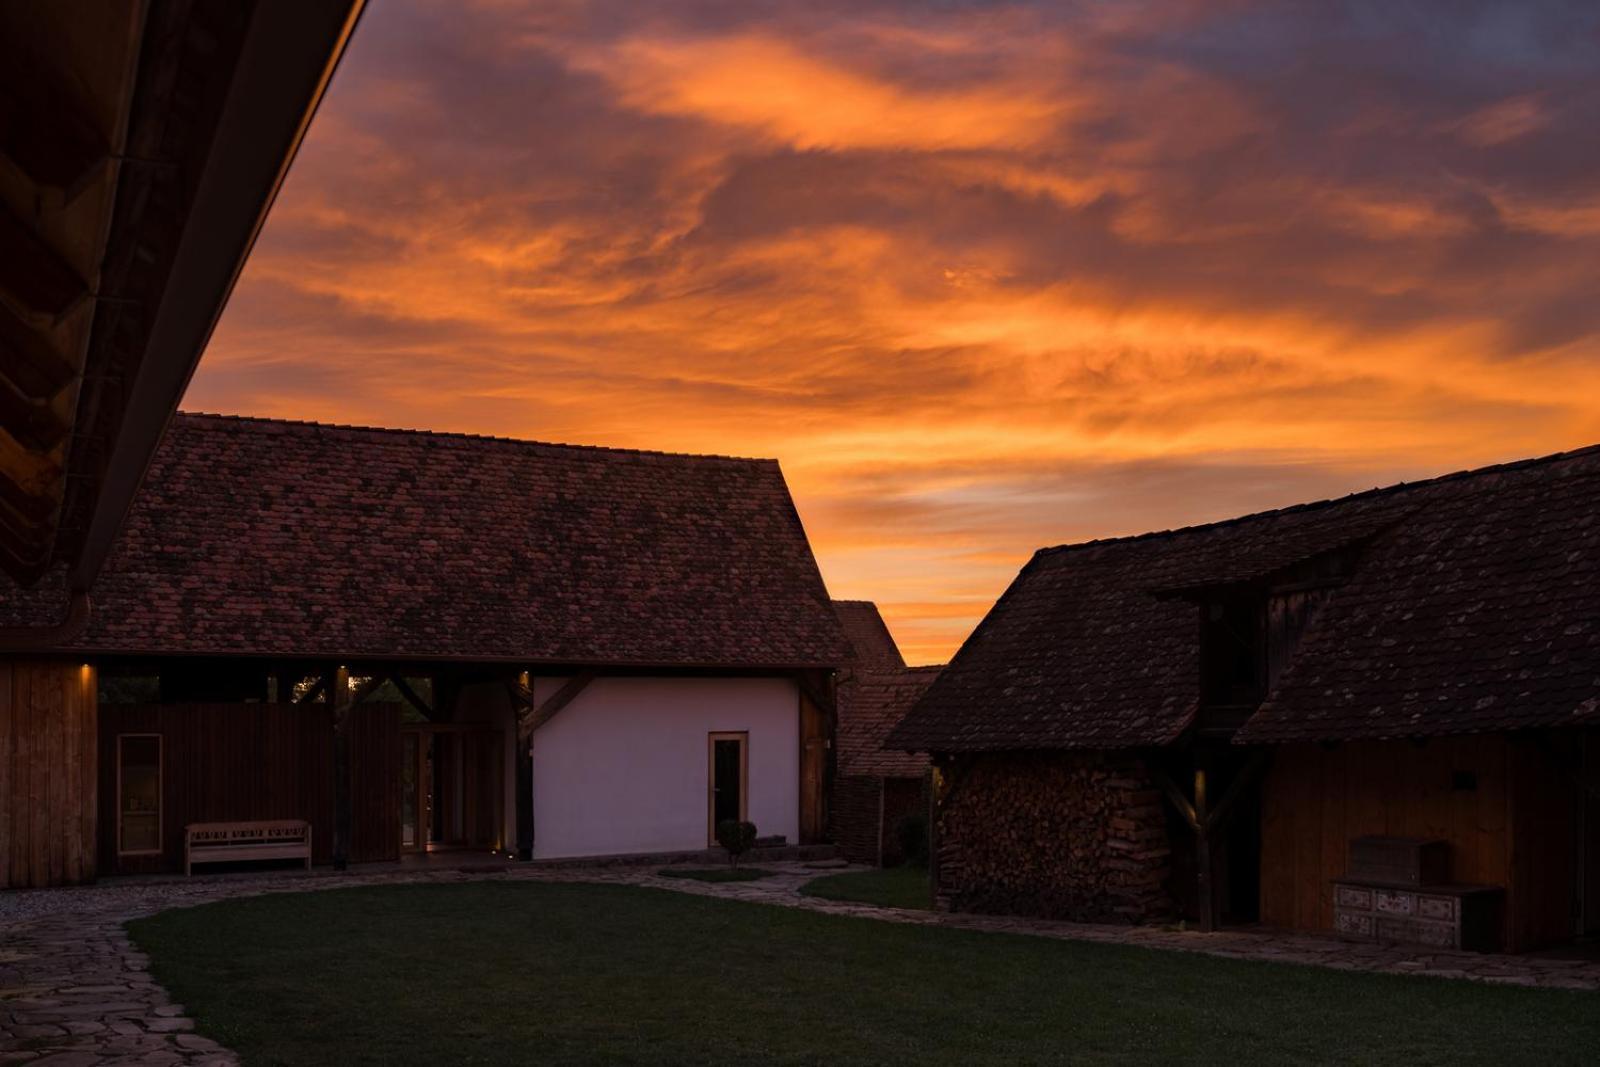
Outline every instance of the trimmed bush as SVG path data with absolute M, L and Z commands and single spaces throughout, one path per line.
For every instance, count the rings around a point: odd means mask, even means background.
M 736 867 L 740 856 L 753 846 L 757 837 L 757 828 L 752 822 L 729 819 L 718 823 L 716 830 L 716 840 L 729 854 L 732 865 Z

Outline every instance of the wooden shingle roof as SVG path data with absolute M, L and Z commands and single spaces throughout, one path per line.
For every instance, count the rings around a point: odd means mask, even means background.
M 893 746 L 930 751 L 1042 748 L 1107 748 L 1168 744 L 1183 734 L 1196 712 L 1199 688 L 1197 607 L 1173 593 L 1263 580 L 1276 570 L 1357 541 L 1365 545 L 1351 578 L 1330 593 L 1264 705 L 1236 736 L 1239 741 L 1270 742 L 1423 736 L 1600 722 L 1600 448 L 1589 448 L 1186 529 L 1042 550 L 1036 553 L 888 742 Z
M 372 429 L 183 413 L 174 420 L 93 594 L 94 615 L 71 650 L 84 652 L 483 660 L 629 666 L 832 667 L 849 656 L 843 635 L 777 462 L 555 445 L 465 435 Z M 18 622 L 59 612 L 47 587 L 0 596 L 0 614 Z

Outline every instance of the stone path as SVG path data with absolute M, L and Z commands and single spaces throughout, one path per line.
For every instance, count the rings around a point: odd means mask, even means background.
M 1442 952 L 1349 943 L 1314 935 L 1244 930 L 1210 934 L 1170 929 L 1098 925 L 891 909 L 800 896 L 798 888 L 823 872 L 789 862 L 762 866 L 775 876 L 755 882 L 713 883 L 659 877 L 653 868 L 521 868 L 476 872 L 437 870 L 359 874 L 270 875 L 160 883 L 134 883 L 0 894 L 0 1065 L 23 1064 L 59 1067 L 106 1064 L 182 1065 L 239 1063 L 231 1052 L 193 1032 L 194 1023 L 148 974 L 148 963 L 123 932 L 125 921 L 171 908 L 273 892 L 320 891 L 364 885 L 510 880 L 618 883 L 886 921 L 1186 951 L 1233 958 L 1307 964 L 1347 970 L 1424 975 L 1559 989 L 1600 990 L 1600 962 Z

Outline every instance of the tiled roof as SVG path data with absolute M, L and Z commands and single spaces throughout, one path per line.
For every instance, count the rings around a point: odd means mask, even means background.
M 1373 544 L 1348 585 L 1336 591 L 1314 622 L 1268 700 L 1239 734 L 1241 742 L 1420 736 L 1600 722 L 1600 449 L 1418 487 L 1419 507 Z
M 1237 736 L 1243 742 L 1418 736 L 1600 721 L 1600 448 L 1592 448 L 1187 529 L 1043 550 L 1037 552 L 891 739 L 891 744 L 937 751 L 1013 748 L 1107 748 L 1170 743 L 1190 724 L 1198 700 L 1198 608 L 1169 592 L 1255 579 L 1333 548 L 1367 540 L 1353 576 L 1329 595 L 1265 705 Z
M 839 674 L 837 692 L 838 732 L 838 769 L 840 774 L 899 777 L 920 775 L 927 768 L 927 754 L 884 748 L 885 739 L 937 675 L 939 667 L 908 668 L 874 602 L 837 600 L 833 601 L 854 656 Z
M 912 753 L 884 747 L 888 736 L 937 676 L 941 668 L 934 666 L 896 669 L 863 669 L 841 684 L 839 689 L 838 768 L 840 774 L 900 777 L 921 775 L 928 765 L 926 753 Z
M 853 653 L 853 661 L 857 666 L 870 669 L 896 669 L 905 667 L 904 660 L 875 603 L 869 601 L 847 600 L 833 600 L 834 606 Z
M 835 666 L 847 660 L 847 646 L 777 462 L 544 444 L 464 435 L 385 430 L 206 415 L 178 415 L 174 421 L 93 594 L 95 611 L 74 650 L 101 652 L 242 654 L 387 658 L 405 657 L 638 666 Z M 60 618 L 60 586 L 0 595 L 0 617 L 19 624 Z

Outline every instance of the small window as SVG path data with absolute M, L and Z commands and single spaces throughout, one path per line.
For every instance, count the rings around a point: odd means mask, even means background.
M 160 678 L 154 675 L 119 675 L 100 673 L 98 688 L 98 700 L 101 705 L 120 704 L 155 704 L 160 702 Z
M 154 854 L 162 851 L 161 815 L 162 737 L 154 734 L 123 734 L 117 740 L 118 854 L 123 855 Z

